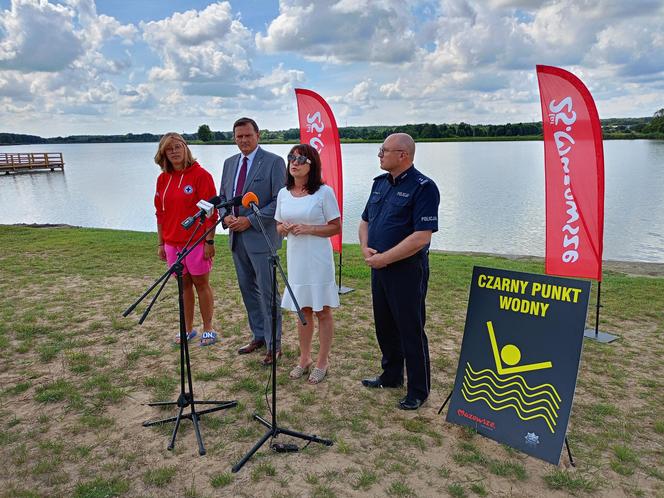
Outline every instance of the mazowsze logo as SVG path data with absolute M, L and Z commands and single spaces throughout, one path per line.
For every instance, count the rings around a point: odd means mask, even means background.
M 488 419 L 481 417 L 479 417 L 471 413 L 469 413 L 462 409 L 457 409 L 457 415 L 468 419 L 489 429 L 493 430 L 497 427 L 494 422 Z
M 556 147 L 559 155 L 563 173 L 562 181 L 565 188 L 564 193 L 565 204 L 568 208 L 566 212 L 568 216 L 565 224 L 561 230 L 565 233 L 562 243 L 564 251 L 561 258 L 564 263 L 574 263 L 578 260 L 580 240 L 579 236 L 580 222 L 576 200 L 572 190 L 573 178 L 573 168 L 576 164 L 571 164 L 569 154 L 576 143 L 572 135 L 572 127 L 576 121 L 577 115 L 573 108 L 573 101 L 571 97 L 567 96 L 558 103 L 553 100 L 549 102 L 549 124 L 564 129 L 559 129 L 553 133 Z
M 317 136 L 312 137 L 308 143 L 313 147 L 320 153 L 325 146 L 321 137 L 323 132 L 325 128 L 324 124 L 321 118 L 321 113 L 318 111 L 313 114 L 307 114 L 306 118 L 307 122 L 306 131 Z

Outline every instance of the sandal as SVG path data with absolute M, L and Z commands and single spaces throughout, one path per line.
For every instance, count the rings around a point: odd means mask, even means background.
M 200 344 L 201 347 L 212 345 L 216 343 L 217 341 L 217 333 L 214 331 L 204 331 L 201 337 Z
M 191 329 L 193 330 L 187 334 L 187 341 L 189 341 L 194 338 L 197 334 L 197 332 L 195 329 Z M 180 334 L 178 333 L 175 338 L 174 341 L 175 344 L 178 345 L 180 344 Z
M 312 362 L 307 365 L 308 366 L 303 367 L 298 364 L 291 370 L 289 374 L 289 378 L 294 380 L 297 379 L 301 378 L 304 374 L 308 373 L 310 369 L 313 362 Z
M 311 372 L 311 373 L 308 379 L 308 383 L 314 385 L 320 383 L 325 378 L 327 371 L 327 369 L 321 369 L 317 367 L 315 367 Z

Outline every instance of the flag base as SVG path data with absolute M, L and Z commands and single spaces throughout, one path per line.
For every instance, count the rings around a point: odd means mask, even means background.
M 619 336 L 604 332 L 598 331 L 592 328 L 588 328 L 590 329 L 585 329 L 584 333 L 584 337 L 590 339 L 595 340 L 601 343 L 609 343 L 619 338 Z
M 338 289 L 338 294 L 343 295 L 354 291 L 355 289 L 344 286 L 340 286 Z

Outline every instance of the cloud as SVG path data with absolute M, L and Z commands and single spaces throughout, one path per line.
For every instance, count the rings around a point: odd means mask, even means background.
M 256 44 L 259 49 L 268 53 L 283 52 L 294 52 L 312 60 L 327 61 L 336 63 L 364 61 L 396 64 L 408 61 L 414 57 L 416 49 L 414 32 L 409 29 L 410 15 L 401 2 L 394 0 L 369 1 L 365 0 L 342 0 L 334 2 L 325 2 L 297 0 L 280 0 L 280 15 L 271 22 L 265 34 L 257 33 Z
M 421 27 L 418 37 L 420 45 L 418 57 L 392 70 L 385 66 L 371 75 L 377 87 L 371 89 L 371 101 L 379 110 L 371 115 L 412 116 L 414 120 L 453 120 L 501 122 L 538 118 L 539 96 L 535 76 L 535 65 L 539 63 L 561 66 L 580 76 L 598 98 L 612 99 L 642 91 L 648 74 L 664 76 L 664 4 L 650 0 L 634 4 L 609 1 L 582 1 L 562 0 L 553 2 L 497 0 L 487 3 L 468 0 L 444 0 L 428 12 L 428 22 Z M 339 103 L 355 101 L 350 92 L 334 97 Z M 650 98 L 658 92 L 654 76 L 648 84 Z M 362 116 L 362 108 L 354 107 L 350 115 Z M 629 81 L 642 83 L 629 86 Z M 355 91 L 363 87 L 356 84 Z
M 26 77 L 17 71 L 5 71 L 0 73 L 0 97 L 7 97 L 11 99 L 26 102 L 32 101 L 32 95 L 30 89 L 30 79 Z
M 154 96 L 152 85 L 148 84 L 140 84 L 134 87 L 130 86 L 125 87 L 120 93 L 118 104 L 120 114 L 129 115 L 138 113 L 158 107 L 159 103 L 158 99 Z
M 362 116 L 367 112 L 377 108 L 376 102 L 376 97 L 380 98 L 378 85 L 371 78 L 358 82 L 349 92 L 341 96 L 333 96 L 327 99 L 331 106 L 333 106 L 335 112 L 341 117 L 345 118 L 353 116 Z M 380 88 L 381 92 L 384 89 Z
M 171 121 L 177 119 L 179 129 L 208 116 L 211 121 L 231 121 L 241 113 L 251 113 L 271 128 L 288 126 L 296 121 L 293 88 L 303 85 L 324 94 L 338 115 L 364 124 L 455 121 L 494 123 L 540 119 L 539 96 L 535 72 L 535 64 L 558 65 L 578 75 L 591 90 L 602 116 L 650 115 L 661 106 L 664 76 L 664 3 L 660 0 L 621 2 L 614 0 L 335 0 L 280 0 L 278 14 L 256 21 L 261 12 L 247 12 L 255 2 L 216 1 L 200 9 L 172 13 L 165 18 L 131 24 L 97 12 L 95 0 L 14 0 L 0 14 L 0 120 L 35 131 L 38 116 L 57 113 L 67 126 L 90 127 L 173 127 Z
M 167 19 L 140 24 L 145 42 L 160 57 L 161 65 L 150 68 L 149 76 L 152 83 L 161 82 L 167 85 L 171 92 L 167 100 L 175 102 L 179 110 L 189 113 L 193 109 L 198 109 L 203 97 L 214 97 L 212 108 L 200 105 L 203 115 L 215 117 L 240 109 L 274 110 L 292 106 L 294 87 L 305 80 L 304 71 L 286 68 L 282 62 L 264 74 L 255 69 L 252 64 L 255 56 L 254 36 L 233 12 L 229 2 L 217 2 L 200 11 L 192 10 L 174 14 Z
M 68 68 L 83 52 L 83 42 L 73 29 L 74 11 L 66 6 L 44 2 L 36 2 L 29 0 L 12 0 L 11 10 L 2 11 L 0 18 L 0 33 L 4 32 L 4 36 L 0 41 L 0 68 L 13 69 L 24 71 L 42 71 L 53 72 Z
M 143 34 L 143 39 L 162 60 L 163 65 L 150 70 L 150 79 L 193 83 L 204 82 L 234 81 L 244 77 L 249 78 L 254 74 L 249 61 L 253 51 L 253 41 L 250 31 L 238 20 L 233 17 L 231 6 L 228 2 L 213 3 L 201 11 L 191 10 L 181 13 L 175 13 L 167 19 L 140 24 Z
M 26 101 L 31 101 L 51 113 L 98 115 L 106 111 L 118 98 L 117 89 L 105 75 L 110 74 L 118 75 L 128 71 L 131 65 L 130 53 L 126 53 L 119 58 L 110 57 L 103 49 L 118 40 L 122 44 L 131 45 L 136 38 L 137 30 L 132 24 L 123 24 L 111 17 L 97 14 L 94 0 L 67 0 L 64 5 L 43 0 L 13 0 L 10 9 L 3 11 L 0 17 L 0 94 Z

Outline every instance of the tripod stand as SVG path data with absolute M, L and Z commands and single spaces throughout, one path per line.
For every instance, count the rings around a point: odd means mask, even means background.
M 180 393 L 176 401 L 164 401 L 148 403 L 148 406 L 166 406 L 175 405 L 180 408 L 176 416 L 153 421 L 145 421 L 142 426 L 147 427 L 175 421 L 175 426 L 167 450 L 173 450 L 180 423 L 183 418 L 189 419 L 193 423 L 200 455 L 205 455 L 206 451 L 201 436 L 199 424 L 200 417 L 205 414 L 237 406 L 237 401 L 196 400 L 194 396 L 188 343 L 185 324 L 183 282 L 183 259 L 218 225 L 219 221 L 205 232 L 192 246 L 188 247 L 196 232 L 202 224 L 205 215 L 201 214 L 199 224 L 193 232 L 185 245 L 186 249 L 179 253 L 176 261 L 144 294 L 123 313 L 124 317 L 128 316 L 145 297 L 161 282 L 161 286 L 151 301 L 140 319 L 139 324 L 143 323 L 155 302 L 173 273 L 175 273 L 178 288 L 179 326 L 180 348 Z M 195 410 L 197 405 L 218 405 L 201 411 Z M 186 407 L 190 407 L 190 413 L 183 413 Z M 188 383 L 185 387 L 185 375 Z
M 278 426 L 277 417 L 276 376 L 277 352 L 276 343 L 277 315 L 277 267 L 297 310 L 298 316 L 302 323 L 307 324 L 281 266 L 276 252 L 265 232 L 258 207 L 252 202 L 250 205 L 256 216 L 260 229 L 264 236 L 271 253 L 269 260 L 272 268 L 271 305 L 271 342 L 272 362 L 271 366 L 272 390 L 272 413 L 271 422 L 254 413 L 253 417 L 268 429 L 260 439 L 238 463 L 231 468 L 233 473 L 237 473 L 253 455 L 268 439 L 277 437 L 280 433 L 309 441 L 323 444 L 332 447 L 333 441 L 320 438 L 315 435 L 311 435 L 298 432 Z

